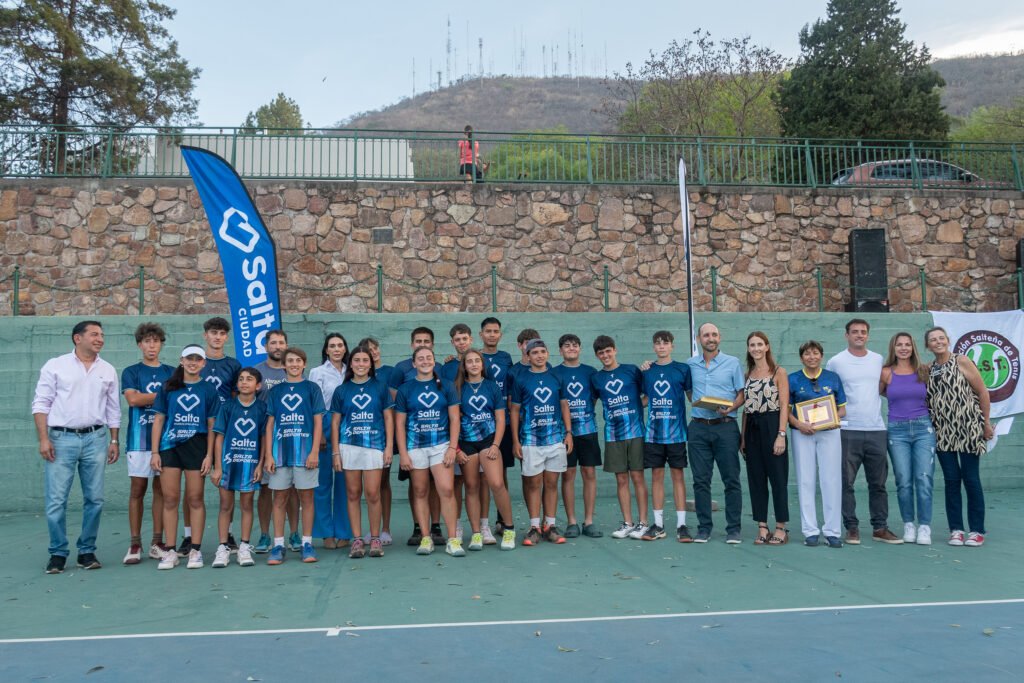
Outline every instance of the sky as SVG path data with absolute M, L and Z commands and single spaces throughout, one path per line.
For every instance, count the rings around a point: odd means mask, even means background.
M 567 73 L 572 49 L 572 75 L 603 77 L 624 69 L 626 63 L 641 64 L 651 51 L 662 52 L 673 39 L 682 41 L 698 29 L 708 30 L 716 40 L 750 35 L 754 43 L 768 46 L 790 58 L 799 56 L 799 28 L 824 16 L 828 0 L 720 0 L 712 3 L 689 0 L 650 0 L 644 3 L 602 0 L 523 0 L 513 3 L 430 1 L 355 2 L 312 0 L 163 0 L 178 12 L 168 27 L 183 56 L 202 71 L 195 93 L 199 101 L 198 119 L 206 126 L 238 126 L 246 115 L 282 92 L 297 102 L 306 121 L 314 127 L 327 127 L 361 112 L 377 109 L 437 87 L 438 71 L 443 86 L 465 74 L 542 76 Z M 927 45 L 935 57 L 1024 51 L 1024 3 L 1019 0 L 899 0 L 908 38 Z

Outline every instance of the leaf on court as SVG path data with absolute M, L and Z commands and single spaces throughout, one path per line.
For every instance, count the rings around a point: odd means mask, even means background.
M 990 628 L 984 628 L 982 632 L 984 635 L 990 637 L 994 635 L 995 631 L 994 629 Z
M 345 624 L 350 627 L 355 627 L 356 625 L 351 621 L 346 621 Z
M 647 643 L 647 645 L 652 646 L 656 645 L 660 643 L 660 640 L 655 640 Z
M 567 648 L 560 645 L 558 645 L 556 649 L 560 652 L 577 652 L 578 650 L 579 649 L 573 648 Z
M 482 596 L 478 595 L 474 595 L 470 597 L 473 600 L 480 600 Z
M 950 627 L 958 628 L 962 628 L 960 624 L 957 624 L 953 623 L 955 624 L 949 624 Z
M 723 625 L 716 623 L 714 624 L 708 624 L 702 625 L 701 629 L 710 629 L 719 628 Z
M 262 679 L 256 678 L 252 676 L 248 676 L 246 680 L 251 682 L 258 681 L 262 681 Z
M 269 619 L 269 617 L 261 613 L 255 613 L 251 615 L 251 618 L 256 619 Z
M 412 612 L 416 612 L 416 608 L 412 607 L 410 607 L 410 611 Z
M 634 576 L 626 575 L 620 572 L 616 572 L 612 575 L 622 580 L 630 580 L 637 579 L 640 577 Z
M 360 634 L 350 632 L 346 632 L 345 635 L 351 637 L 360 637 Z
M 90 609 L 93 607 L 90 605 L 83 604 L 80 606 L 84 609 Z
M 94 673 L 102 670 L 105 668 L 103 665 L 99 665 L 93 667 L 86 672 L 86 675 Z

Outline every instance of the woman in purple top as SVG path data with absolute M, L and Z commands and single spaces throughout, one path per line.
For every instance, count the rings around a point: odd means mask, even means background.
M 913 336 L 906 332 L 899 332 L 890 339 L 888 356 L 880 377 L 879 392 L 888 399 L 888 447 L 896 481 L 898 502 L 904 525 L 903 542 L 930 546 L 934 465 L 936 440 L 926 400 L 928 367 L 920 362 Z M 915 499 L 916 503 L 916 527 L 915 522 Z

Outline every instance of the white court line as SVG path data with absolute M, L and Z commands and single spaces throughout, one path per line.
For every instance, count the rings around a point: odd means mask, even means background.
M 336 636 L 347 632 L 501 626 L 626 621 L 660 619 L 687 619 L 717 617 L 803 613 L 864 610 L 1017 604 L 1024 604 L 1024 598 L 1012 599 L 861 605 L 846 605 L 794 608 L 643 615 L 636 615 L 518 620 L 411 624 L 283 629 L 184 632 L 32 638 L 14 639 L 0 639 L 0 644 L 12 644 L 137 639 L 223 636 L 270 635 L 309 633 L 320 633 L 326 636 Z

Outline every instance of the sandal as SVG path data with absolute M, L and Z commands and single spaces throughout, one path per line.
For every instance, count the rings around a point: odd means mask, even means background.
M 758 535 L 753 543 L 756 545 L 762 545 L 768 543 L 770 539 L 768 532 L 768 525 L 766 524 L 758 523 L 759 530 Z
M 774 532 L 767 542 L 770 545 L 775 545 L 775 546 L 787 544 L 789 539 L 788 534 L 788 530 L 784 527 L 776 527 Z

